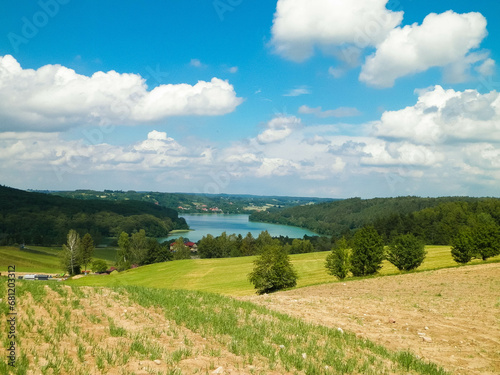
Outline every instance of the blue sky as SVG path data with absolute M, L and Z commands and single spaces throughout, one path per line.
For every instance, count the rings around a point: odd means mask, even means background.
M 409 195 L 432 196 L 450 195 L 497 196 L 500 179 L 500 104 L 498 71 L 500 26 L 494 19 L 500 14 L 500 3 L 491 1 L 337 0 L 286 0 L 259 2 L 246 0 L 118 1 L 41 0 L 29 2 L 4 1 L 0 5 L 0 183 L 26 189 L 128 189 L 173 192 L 236 193 L 333 197 L 364 197 Z

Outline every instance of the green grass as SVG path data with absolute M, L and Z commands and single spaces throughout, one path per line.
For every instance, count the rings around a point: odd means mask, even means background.
M 146 266 L 109 276 L 91 276 L 68 282 L 72 285 L 111 286 L 133 285 L 169 289 L 180 289 L 206 291 L 235 296 L 251 295 L 255 293 L 253 286 L 248 280 L 247 275 L 253 268 L 253 261 L 256 257 L 243 257 L 239 258 L 213 259 L 197 259 L 168 262 Z M 299 275 L 297 287 L 301 287 L 337 281 L 334 277 L 327 274 L 324 265 L 328 252 L 317 252 L 304 254 L 291 255 L 291 260 Z M 450 246 L 427 246 L 428 255 L 418 271 L 458 266 L 451 258 Z M 385 262 L 380 272 L 381 275 L 399 274 L 398 270 L 390 263 Z M 491 261 L 500 261 L 500 256 L 491 259 Z M 484 263 L 478 260 L 472 263 Z
M 15 265 L 17 272 L 52 273 L 59 273 L 63 272 L 60 263 L 60 257 L 61 247 L 52 247 L 30 246 L 25 249 L 19 249 L 19 247 L 7 246 L 0 246 L 0 272 L 7 271 L 8 265 Z M 107 248 L 96 248 L 94 252 L 94 259 L 103 259 L 110 265 L 114 264 L 116 251 L 116 248 L 109 247 Z

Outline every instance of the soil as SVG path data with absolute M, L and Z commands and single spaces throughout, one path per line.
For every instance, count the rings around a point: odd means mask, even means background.
M 393 350 L 408 350 L 421 357 L 437 364 L 454 374 L 500 374 L 500 263 L 494 263 L 383 277 L 321 285 L 266 295 L 242 298 L 314 323 L 350 331 Z

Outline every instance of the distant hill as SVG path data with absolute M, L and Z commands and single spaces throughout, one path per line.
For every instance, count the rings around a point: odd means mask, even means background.
M 221 213 L 234 214 L 249 213 L 259 210 L 266 210 L 272 207 L 276 208 L 280 208 L 331 201 L 332 199 L 304 197 L 270 196 L 264 196 L 229 194 L 204 194 L 182 193 L 146 192 L 112 190 L 97 191 L 91 190 L 76 190 L 74 191 L 59 191 L 43 192 L 49 194 L 86 200 L 93 199 L 118 201 L 123 200 L 133 200 L 154 203 L 159 205 L 177 210 L 182 213 Z
M 98 242 L 101 237 L 115 236 L 124 231 L 129 233 L 141 229 L 145 229 L 148 236 L 155 237 L 166 236 L 172 229 L 188 229 L 185 219 L 179 217 L 177 211 L 152 203 L 129 200 L 125 201 L 113 201 L 92 199 L 86 200 L 81 200 L 33 192 L 29 192 L 8 187 L 0 186 L 0 244 L 4 245 L 16 243 L 22 243 L 40 245 L 48 245 L 61 244 L 65 242 L 67 233 L 70 229 L 75 229 L 82 234 L 89 232 Z
M 355 198 L 306 206 L 300 206 L 282 209 L 276 209 L 254 213 L 250 216 L 250 220 L 304 227 L 320 234 L 338 237 L 345 235 L 349 236 L 358 229 L 366 225 L 373 225 L 387 239 L 398 233 L 413 233 L 421 237 L 429 244 L 448 244 L 451 237 L 460 226 L 467 225 L 476 220 L 478 215 L 482 214 L 500 224 L 500 199 L 496 198 L 451 197 L 427 198 L 409 196 L 407 197 L 364 199 Z

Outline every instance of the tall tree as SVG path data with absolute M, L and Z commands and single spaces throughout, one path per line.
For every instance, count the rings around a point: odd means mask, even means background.
M 122 232 L 119 237 L 118 242 L 119 249 L 117 253 L 117 262 L 116 260 L 117 267 L 119 271 L 130 269 L 132 262 L 131 258 L 132 258 L 130 250 L 130 241 L 129 234 L 125 232 Z
M 148 246 L 147 241 L 146 233 L 144 229 L 142 229 L 137 232 L 132 234 L 130 240 L 130 251 L 132 259 L 131 260 L 132 264 L 141 265 L 143 264 L 146 258 Z
M 72 275 L 78 274 L 80 271 L 81 259 L 81 255 L 80 238 L 76 230 L 71 229 L 68 233 L 67 238 L 67 244 L 63 244 L 62 257 L 62 264 L 69 274 Z
M 362 276 L 374 274 L 382 267 L 382 262 L 384 258 L 384 246 L 382 238 L 372 226 L 368 226 L 362 228 L 356 232 L 353 239 L 353 243 L 351 259 L 351 271 L 354 276 Z
M 95 247 L 94 246 L 94 242 L 92 236 L 88 233 L 86 234 L 85 234 L 81 241 L 81 265 L 83 265 L 85 269 L 85 271 L 87 271 L 87 267 L 91 262 Z

